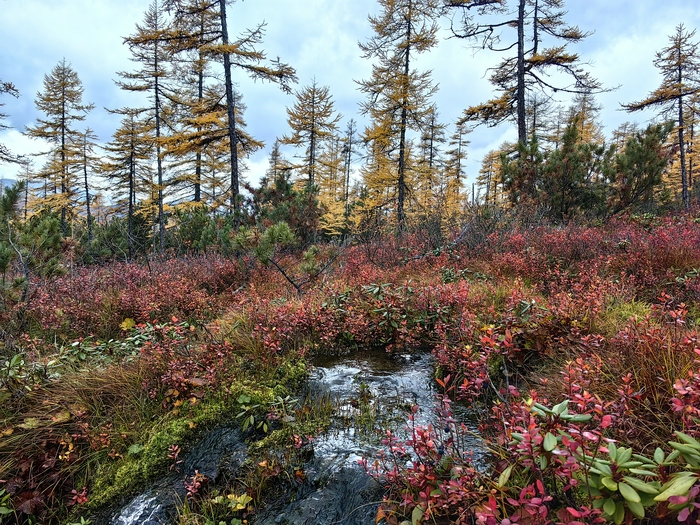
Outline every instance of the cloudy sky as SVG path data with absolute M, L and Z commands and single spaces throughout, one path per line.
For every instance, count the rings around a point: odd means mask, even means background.
M 114 84 L 117 71 L 128 71 L 134 67 L 122 38 L 133 33 L 136 22 L 140 23 L 150 0 L 0 0 L 0 79 L 15 83 L 21 98 L 2 97 L 12 130 L 0 133 L 0 141 L 19 154 L 37 152 L 38 145 L 19 133 L 38 118 L 33 99 L 42 88 L 43 77 L 64 57 L 84 82 L 84 100 L 96 106 L 86 121 L 104 143 L 109 140 L 119 121 L 104 110 L 137 104 L 132 93 L 120 91 Z M 229 8 L 229 30 L 232 35 L 264 21 L 268 24 L 263 50 L 296 68 L 300 89 L 313 81 L 329 87 L 337 110 L 343 115 L 342 130 L 350 117 L 362 121 L 357 106 L 363 98 L 354 81 L 369 78 L 372 64 L 362 59 L 357 43 L 373 36 L 366 16 L 379 12 L 376 0 L 240 0 Z M 619 104 L 641 99 L 659 84 L 660 78 L 652 63 L 655 52 L 665 47 L 679 22 L 692 30 L 700 25 L 700 4 L 695 0 L 567 0 L 567 21 L 593 34 L 572 49 L 588 62 L 591 73 L 607 87 L 619 86 L 618 90 L 600 95 L 597 100 L 603 106 L 602 121 L 608 134 L 627 119 L 644 123 L 655 117 L 652 113 L 627 114 L 619 110 Z M 465 107 L 487 100 L 492 95 L 485 70 L 500 58 L 485 51 L 475 52 L 462 41 L 449 38 L 446 30 L 438 47 L 420 59 L 419 67 L 431 70 L 440 90 L 435 97 L 441 121 L 451 126 Z M 250 134 L 266 143 L 267 148 L 249 161 L 248 179 L 255 179 L 265 172 L 269 150 L 275 138 L 288 132 L 285 108 L 294 103 L 294 96 L 282 93 L 275 85 L 254 83 L 234 70 L 234 77 L 248 107 L 246 115 Z M 495 128 L 479 128 L 471 134 L 468 174 L 473 181 L 485 153 L 515 136 L 512 125 Z M 0 178 L 15 175 L 16 167 L 0 165 Z

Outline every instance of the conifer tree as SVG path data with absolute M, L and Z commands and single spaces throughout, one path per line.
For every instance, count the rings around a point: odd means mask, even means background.
M 503 153 L 502 150 L 492 150 L 484 156 L 480 170 L 476 180 L 476 183 L 479 188 L 484 190 L 484 204 L 489 205 L 501 205 L 503 200 L 502 181 L 502 168 L 501 161 Z M 503 150 L 511 149 L 512 145 L 506 145 L 502 146 Z
M 548 207 L 550 215 L 559 221 L 566 222 L 582 212 L 598 208 L 601 203 L 602 194 L 600 185 L 595 182 L 595 175 L 601 172 L 605 149 L 602 145 L 586 142 L 581 139 L 581 117 L 577 112 L 569 122 L 561 141 L 560 147 L 550 153 L 544 166 L 540 184 L 540 202 Z
M 78 168 L 82 173 L 83 179 L 85 200 L 86 216 L 88 235 L 88 242 L 92 242 L 93 238 L 93 220 L 91 210 L 91 198 L 89 186 L 88 174 L 96 163 L 97 159 L 94 154 L 95 141 L 97 137 L 92 129 L 88 128 L 80 134 L 79 140 L 80 156 L 79 155 Z
M 446 206 L 448 210 L 448 214 L 457 214 L 461 208 L 463 184 L 466 178 L 466 171 L 467 147 L 469 143 L 467 136 L 472 131 L 463 124 L 457 124 L 453 133 L 448 140 L 448 149 L 446 152 L 446 158 L 443 176 L 444 180 Z
M 420 72 L 412 68 L 417 55 L 433 48 L 437 43 L 437 20 L 439 5 L 437 0 L 378 0 L 382 10 L 378 16 L 370 16 L 369 20 L 375 34 L 365 43 L 360 45 L 364 58 L 378 60 L 373 65 L 371 79 L 359 81 L 360 89 L 368 98 L 361 106 L 362 113 L 370 116 L 371 123 L 364 133 L 364 141 L 371 143 L 373 160 L 383 170 L 377 176 L 387 179 L 385 188 L 395 194 L 396 210 L 396 222 L 399 233 L 406 228 L 405 204 L 409 185 L 407 179 L 410 175 L 408 161 L 408 132 L 422 129 L 430 112 L 429 98 L 436 90 L 429 71 Z M 395 151 L 397 155 L 391 161 L 394 165 L 394 173 L 390 173 L 386 162 L 378 158 L 379 154 L 388 155 Z
M 136 33 L 124 39 L 132 54 L 132 60 L 141 65 L 139 70 L 132 72 L 120 72 L 119 74 L 124 80 L 116 83 L 121 88 L 130 91 L 147 93 L 150 103 L 146 109 L 153 122 L 153 145 L 155 149 L 157 170 L 158 244 L 158 250 L 162 252 L 164 245 L 165 233 L 163 164 L 161 151 L 164 105 L 169 95 L 166 85 L 167 70 L 166 65 L 169 55 L 165 42 L 169 34 L 165 14 L 159 0 L 153 0 L 144 14 L 143 25 L 136 24 Z
M 348 123 L 345 134 L 343 147 L 344 161 L 344 195 L 343 199 L 345 206 L 346 230 L 347 228 L 347 223 L 350 213 L 350 204 L 349 200 L 350 186 L 350 179 L 356 143 L 355 135 L 357 131 L 355 119 L 351 119 Z
M 335 135 L 326 139 L 318 157 L 317 181 L 319 206 L 321 207 L 322 214 L 320 220 L 321 226 L 325 233 L 332 236 L 342 235 L 346 227 L 345 204 L 345 176 L 343 142 L 339 135 Z
M 429 216 L 437 209 L 444 215 L 446 200 L 445 186 L 441 176 L 444 172 L 444 161 L 442 147 L 446 141 L 444 124 L 438 122 L 438 113 L 433 105 L 426 116 L 426 123 L 421 132 L 417 158 L 415 198 L 425 215 Z
M 12 154 L 6 146 L 2 143 L 0 143 L 0 163 L 10 163 L 19 162 L 18 157 Z M 0 78 L 0 95 L 7 94 L 16 98 L 20 95 L 16 88 L 12 83 L 4 81 Z M 9 129 L 9 126 L 4 122 L 9 116 L 1 111 L 0 112 L 0 131 Z M 0 102 L 0 109 L 6 104 Z
M 287 108 L 288 123 L 292 131 L 290 135 L 286 135 L 281 139 L 281 143 L 306 148 L 302 169 L 307 175 L 307 185 L 310 190 L 316 183 L 317 159 L 325 141 L 332 137 L 337 130 L 337 124 L 341 118 L 340 114 L 335 113 L 333 101 L 327 86 L 319 87 L 314 79 L 311 85 L 296 91 L 296 100 L 292 108 Z
M 579 56 L 567 50 L 567 45 L 579 42 L 589 35 L 577 27 L 567 25 L 565 20 L 564 0 L 445 0 L 446 6 L 459 11 L 462 16 L 457 28 L 452 25 L 455 36 L 469 40 L 474 46 L 502 53 L 509 53 L 515 50 L 515 56 L 506 56 L 492 72 L 490 80 L 500 95 L 488 102 L 465 109 L 464 119 L 494 125 L 509 119 L 516 119 L 519 143 L 525 144 L 529 141 L 526 120 L 526 108 L 527 92 L 534 91 L 594 92 L 600 90 L 600 84 L 582 69 Z M 568 84 L 554 85 L 548 77 L 548 73 L 552 68 L 564 73 L 571 80 Z M 503 34 L 508 30 L 514 30 L 514 35 L 507 37 Z
M 669 117 L 675 113 L 675 120 L 677 124 L 677 136 L 680 159 L 682 194 L 682 201 L 685 208 L 689 207 L 689 199 L 687 170 L 685 154 L 686 144 L 685 137 L 684 102 L 700 91 L 700 76 L 698 72 L 700 65 L 700 55 L 698 49 L 698 43 L 693 40 L 695 36 L 695 30 L 688 32 L 682 24 L 676 27 L 676 33 L 669 37 L 670 45 L 656 54 L 654 65 L 660 70 L 663 79 L 661 86 L 648 95 L 644 100 L 623 105 L 626 110 L 632 112 L 651 107 L 660 108 L 663 117 Z
M 611 212 L 613 215 L 633 207 L 650 203 L 653 198 L 655 188 L 662 183 L 662 176 L 668 164 L 669 156 L 666 140 L 673 127 L 672 123 L 651 125 L 642 132 L 635 132 L 627 140 L 623 149 L 615 156 L 611 178 L 612 202 Z
M 215 44 L 220 37 L 218 13 L 206 7 L 212 3 L 205 0 L 164 0 L 164 8 L 173 15 L 167 42 L 174 69 L 174 77 L 179 80 L 177 93 L 173 95 L 173 101 L 178 109 L 178 127 L 172 134 L 173 142 L 166 145 L 169 153 L 178 156 L 185 175 L 179 177 L 178 184 L 183 182 L 191 184 L 193 191 L 193 202 L 200 202 L 202 197 L 203 155 L 208 145 L 197 140 L 201 135 L 202 129 L 210 124 L 208 118 L 213 102 L 205 97 L 206 93 L 212 94 L 209 81 L 213 77 L 211 64 L 214 58 L 207 47 Z M 208 155 L 209 159 L 213 159 L 215 155 Z M 219 99 L 213 104 L 219 106 Z
M 260 24 L 253 29 L 244 31 L 237 39 L 231 41 L 228 26 L 227 5 L 235 2 L 231 0 L 166 0 L 166 5 L 173 11 L 175 19 L 185 16 L 195 20 L 204 20 L 207 28 L 203 33 L 204 37 L 193 43 L 189 48 L 201 50 L 205 55 L 223 63 L 224 75 L 224 88 L 227 117 L 226 121 L 230 156 L 230 181 L 229 198 L 231 211 L 236 213 L 240 212 L 240 184 L 239 143 L 241 136 L 237 127 L 236 109 L 240 96 L 235 93 L 231 68 L 240 68 L 253 78 L 278 83 L 284 91 L 290 92 L 290 83 L 296 82 L 295 69 L 277 59 L 268 62 L 265 53 L 257 48 L 262 42 L 265 30 L 265 23 Z M 219 21 L 217 27 L 209 23 L 215 19 Z
M 36 125 L 27 127 L 26 135 L 32 138 L 41 139 L 52 145 L 52 149 L 46 152 L 49 156 L 48 170 L 45 174 L 47 178 L 51 179 L 56 191 L 60 190 L 50 204 L 55 209 L 60 209 L 61 229 L 63 236 L 67 236 L 67 213 L 72 212 L 75 190 L 74 167 L 79 154 L 80 132 L 74 128 L 74 123 L 83 121 L 87 113 L 95 107 L 90 104 L 84 104 L 82 100 L 84 89 L 78 75 L 63 58 L 54 68 L 49 75 L 45 75 L 43 83 L 44 91 L 38 93 L 35 102 L 37 109 L 43 113 L 44 118 L 38 118 Z
M 115 132 L 112 141 L 104 147 L 107 154 L 101 167 L 101 173 L 109 181 L 111 190 L 115 195 L 122 206 L 126 205 L 127 213 L 127 254 L 129 260 L 135 256 L 135 232 L 134 219 L 137 206 L 137 194 L 149 192 L 149 183 L 152 178 L 152 167 L 154 144 L 152 137 L 154 132 L 152 121 L 141 119 L 141 111 L 137 109 L 124 109 L 115 112 L 123 116 L 120 126 Z

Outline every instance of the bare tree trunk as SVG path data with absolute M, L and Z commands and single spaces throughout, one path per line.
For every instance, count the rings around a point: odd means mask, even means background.
M 229 53 L 224 53 L 223 57 L 224 61 L 225 85 L 227 104 L 228 126 L 230 147 L 231 163 L 231 188 L 230 203 L 232 212 L 237 214 L 239 211 L 239 204 L 238 200 L 239 192 L 239 183 L 238 160 L 237 144 L 238 140 L 235 121 L 235 102 L 233 92 L 230 57 Z M 219 0 L 222 37 L 222 42 L 224 46 L 228 46 L 228 34 L 226 12 L 226 0 Z
M 526 114 L 525 101 L 525 53 L 524 49 L 525 41 L 524 29 L 525 21 L 525 6 L 526 0 L 519 0 L 517 31 L 518 35 L 517 54 L 517 98 L 516 102 L 517 106 L 517 115 L 518 137 L 519 142 L 525 145 L 527 141 Z
M 412 2 L 409 0 L 408 7 L 409 12 L 406 18 L 407 22 L 405 59 L 404 62 L 403 95 L 401 113 L 398 170 L 398 185 L 397 220 L 398 232 L 403 233 L 406 228 L 406 221 L 404 207 L 405 203 L 406 185 L 405 179 L 406 163 L 406 135 L 408 112 L 407 114 L 408 96 L 408 78 L 410 71 L 410 54 L 412 7 Z

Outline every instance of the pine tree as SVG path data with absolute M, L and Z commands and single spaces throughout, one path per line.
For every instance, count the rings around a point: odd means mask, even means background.
M 698 49 L 698 43 L 693 41 L 695 30 L 688 32 L 682 24 L 676 27 L 676 33 L 669 38 L 671 44 L 656 54 L 654 64 L 661 72 L 663 79 L 661 86 L 649 94 L 647 98 L 641 101 L 623 105 L 628 112 L 637 111 L 651 107 L 659 107 L 663 116 L 669 118 L 675 111 L 676 116 L 678 144 L 680 155 L 681 181 L 682 187 L 682 200 L 684 207 L 688 208 L 689 204 L 688 180 L 685 153 L 686 148 L 685 135 L 684 102 L 700 91 L 700 77 L 698 73 L 700 66 L 700 55 Z
M 371 78 L 359 82 L 360 90 L 367 95 L 367 100 L 361 106 L 362 113 L 370 116 L 371 123 L 364 133 L 364 140 L 371 144 L 373 160 L 382 171 L 376 175 L 387 179 L 384 188 L 395 194 L 397 227 L 399 232 L 405 231 L 406 223 L 405 205 L 410 171 L 408 160 L 408 131 L 422 129 L 430 113 L 429 97 L 437 90 L 432 82 L 430 72 L 420 72 L 411 68 L 418 54 L 428 51 L 436 45 L 438 27 L 436 21 L 439 11 L 439 3 L 435 0 L 378 0 L 383 11 L 377 16 L 370 16 L 369 21 L 376 35 L 360 46 L 364 58 L 374 58 L 378 61 L 373 66 Z M 387 157 L 395 166 L 395 173 L 387 172 L 388 165 L 377 155 L 389 155 L 396 149 L 398 153 L 394 159 Z
M 602 208 L 601 187 L 595 179 L 597 174 L 601 173 L 605 150 L 604 146 L 584 141 L 581 137 L 581 116 L 577 112 L 569 122 L 562 138 L 560 146 L 548 155 L 543 171 L 540 184 L 540 202 L 547 206 L 551 216 L 559 221 L 565 222 L 585 211 L 596 210 Z
M 655 188 L 662 183 L 662 176 L 668 164 L 669 156 L 666 140 L 673 127 L 671 123 L 651 125 L 643 132 L 637 132 L 627 139 L 623 150 L 615 156 L 610 188 L 611 190 L 612 214 L 616 214 L 632 207 L 650 203 L 653 198 Z
M 35 102 L 37 109 L 44 114 L 46 118 L 37 118 L 37 125 L 27 127 L 26 135 L 32 138 L 45 140 L 54 147 L 46 154 L 50 155 L 46 176 L 51 179 L 56 189 L 60 189 L 60 194 L 55 194 L 55 198 L 48 204 L 55 209 L 60 209 L 61 230 L 64 237 L 68 234 L 67 223 L 67 214 L 73 211 L 75 191 L 75 180 L 73 168 L 79 156 L 79 149 L 75 146 L 80 143 L 80 132 L 73 127 L 74 123 L 83 121 L 88 113 L 95 106 L 81 102 L 84 90 L 78 75 L 64 59 L 43 79 L 44 91 L 38 93 Z
M 461 0 L 447 0 L 446 5 L 461 12 L 461 30 L 453 30 L 456 36 L 469 40 L 475 46 L 506 54 L 515 48 L 515 55 L 504 58 L 491 74 L 490 80 L 500 94 L 497 98 L 465 110 L 464 119 L 494 125 L 509 119 L 516 119 L 519 143 L 525 144 L 529 141 L 526 117 L 526 107 L 527 93 L 533 91 L 595 92 L 600 90 L 600 84 L 581 68 L 579 56 L 566 50 L 568 45 L 579 42 L 589 35 L 577 27 L 566 25 L 565 20 L 564 0 Z M 571 80 L 569 84 L 553 85 L 547 74 L 553 69 L 563 73 Z M 516 31 L 512 37 L 506 38 L 502 33 L 508 29 Z M 554 41 L 550 47 L 542 47 L 550 39 Z
M 290 135 L 286 135 L 281 139 L 281 143 L 306 148 L 302 169 L 307 175 L 307 185 L 310 190 L 316 183 L 317 160 L 319 152 L 323 147 L 325 141 L 332 137 L 337 130 L 337 124 L 342 116 L 335 113 L 333 101 L 327 86 L 319 87 L 314 79 L 311 85 L 296 92 L 296 101 L 292 108 L 287 108 L 288 123 L 292 131 Z
M 0 163 L 14 163 L 19 162 L 19 158 L 11 153 L 7 147 L 4 144 L 0 143 Z M 16 88 L 12 83 L 3 81 L 0 78 L 0 95 L 7 94 L 16 98 L 20 95 Z M 7 119 L 8 115 L 0 111 L 0 131 L 9 129 L 8 125 L 3 122 Z M 0 103 L 0 108 L 4 107 L 5 103 Z
M 166 65 L 169 55 L 165 42 L 169 34 L 164 12 L 159 0 L 153 0 L 144 15 L 143 25 L 136 24 L 136 33 L 124 39 L 124 43 L 128 45 L 132 55 L 132 60 L 140 65 L 140 69 L 133 72 L 120 72 L 119 75 L 125 80 L 116 84 L 123 89 L 130 91 L 147 93 L 150 101 L 150 107 L 144 108 L 152 120 L 154 129 L 153 144 L 155 149 L 157 170 L 158 250 L 163 251 L 165 239 L 164 190 L 164 181 L 161 149 L 164 105 L 169 95 L 166 85 L 167 70 Z

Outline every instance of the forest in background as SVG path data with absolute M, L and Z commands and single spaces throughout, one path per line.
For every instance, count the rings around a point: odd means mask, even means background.
M 625 211 L 658 211 L 688 204 L 694 187 L 697 47 L 694 32 L 680 25 L 654 60 L 663 81 L 645 100 L 627 103 L 625 110 L 658 109 L 658 124 L 642 128 L 628 122 L 605 137 L 595 96 L 616 86 L 603 86 L 586 71 L 585 59 L 570 48 L 590 35 L 567 21 L 563 1 L 519 2 L 467 1 L 433 2 L 380 2 L 381 13 L 369 18 L 374 34 L 357 50 L 373 65 L 369 79 L 354 79 L 365 98 L 357 116 L 368 123 L 361 129 L 354 118 L 345 118 L 343 127 L 328 87 L 315 83 L 296 88 L 295 68 L 278 60 L 268 60 L 264 51 L 265 24 L 228 36 L 225 2 L 153 2 L 125 42 L 132 55 L 134 70 L 118 72 L 117 87 L 134 93 L 135 106 L 109 109 L 122 119 L 110 142 L 100 146 L 85 120 L 95 108 L 84 99 L 81 79 L 64 58 L 48 75 L 34 102 L 41 116 L 23 132 L 41 145 L 36 158 L 18 158 L 4 147 L 2 161 L 20 163 L 24 192 L 20 199 L 23 219 L 47 212 L 59 216 L 62 237 L 71 237 L 95 257 L 133 258 L 136 253 L 160 253 L 169 248 L 182 249 L 177 233 L 189 219 L 264 227 L 284 220 L 306 239 L 336 240 L 375 227 L 429 227 L 437 231 L 457 227 L 466 207 L 479 204 L 506 208 L 529 206 L 540 210 L 548 219 L 562 223 L 575 219 L 605 219 Z M 437 86 L 429 70 L 416 70 L 416 63 L 438 45 L 438 29 L 449 20 L 453 34 L 471 46 L 489 49 L 501 62 L 488 74 L 494 89 L 492 99 L 465 109 L 457 123 L 444 124 L 432 99 Z M 265 145 L 246 132 L 244 95 L 236 90 L 236 74 L 274 83 L 293 94 L 294 102 L 287 108 L 288 124 L 271 147 L 268 170 L 261 181 L 245 183 L 246 158 Z M 478 125 L 495 125 L 511 121 L 517 129 L 518 143 L 504 144 L 484 157 L 477 180 L 467 185 L 466 161 L 470 135 Z M 215 242 L 210 235 L 185 241 L 202 250 Z M 4 79 L 5 104 L 18 94 L 10 79 Z M 553 98 L 566 92 L 572 103 L 562 108 Z M 286 159 L 280 148 L 292 146 L 299 154 Z
M 328 427 L 327 408 L 298 398 L 313 356 L 344 351 L 433 352 L 441 428 L 414 426 L 411 439 L 401 440 L 383 430 L 385 451 L 362 464 L 386 489 L 386 498 L 377 504 L 377 524 L 459 523 L 472 525 L 630 523 L 697 523 L 700 518 L 700 376 L 696 327 L 700 321 L 700 244 L 694 139 L 699 86 L 695 32 L 680 24 L 654 59 L 663 81 L 642 100 L 627 102 L 625 110 L 658 109 L 658 122 L 641 128 L 629 123 L 605 138 L 594 97 L 605 90 L 568 46 L 588 36 L 566 20 L 563 0 L 379 0 L 380 13 L 369 18 L 374 33 L 358 49 L 372 64 L 371 76 L 356 81 L 366 99 L 359 112 L 369 123 L 361 130 L 352 118 L 343 130 L 329 88 L 314 83 L 296 89 L 293 66 L 264 56 L 264 25 L 234 37 L 227 32 L 230 1 L 155 0 L 126 41 L 136 68 L 119 73 L 118 86 L 134 94 L 138 107 L 111 108 L 122 120 L 110 143 L 100 147 L 84 123 L 91 110 L 78 75 L 64 59 L 47 76 L 35 102 L 42 116 L 24 132 L 49 147 L 40 166 L 0 145 L 0 162 L 21 166 L 24 176 L 0 198 L 0 420 L 0 523 L 91 523 L 105 506 L 126 499 L 156 476 L 175 472 L 194 439 L 225 421 L 239 421 L 253 452 L 235 480 L 182 479 L 188 493 L 174 522 L 184 525 L 241 525 L 278 494 L 293 494 L 304 481 L 302 465 L 315 436 Z M 436 45 L 438 25 L 447 12 L 458 37 L 503 57 L 490 74 L 494 97 L 469 108 L 447 129 L 431 99 L 436 87 L 429 71 L 415 69 L 416 59 Z M 263 145 L 246 132 L 244 94 L 236 91 L 233 72 L 273 83 L 294 94 L 287 124 L 273 146 L 267 173 L 256 185 L 244 181 L 246 157 Z M 466 187 L 464 164 L 474 126 L 511 122 L 519 140 L 487 155 L 474 187 Z M 466 403 L 481 419 L 479 434 L 490 451 L 490 471 L 478 470 L 460 443 L 472 430 L 451 411 L 454 402 Z M 569 107 L 554 106 L 550 95 L 563 91 L 572 95 Z M 4 77 L 0 89 L 9 98 L 19 93 Z M 284 158 L 280 146 L 295 146 L 299 157 Z

